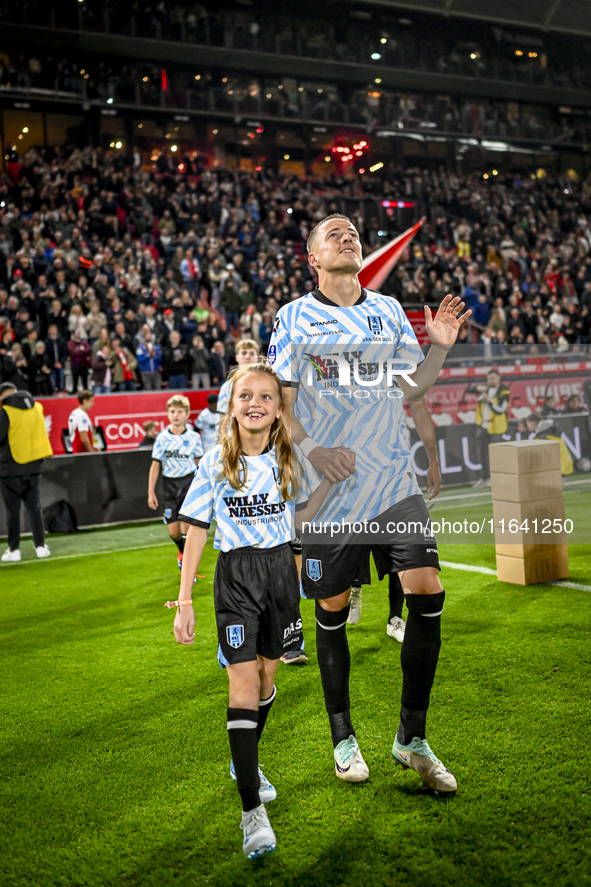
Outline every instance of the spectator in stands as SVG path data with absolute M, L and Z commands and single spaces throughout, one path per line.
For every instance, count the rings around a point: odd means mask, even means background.
M 46 347 L 44 341 L 37 341 L 34 345 L 34 349 L 28 358 L 27 363 L 27 368 L 29 383 L 29 389 L 34 396 L 41 397 L 51 396 L 53 392 L 52 382 L 51 384 L 52 362 L 50 357 L 46 351 Z
M 453 424 L 453 418 L 450 413 L 443 412 L 441 402 L 434 402 L 430 412 L 434 425 L 439 427 L 444 426 L 448 426 Z
M 463 400 L 459 402 L 457 416 L 460 423 L 465 424 L 475 424 L 476 412 L 475 410 L 469 408 L 467 401 Z
M 197 335 L 193 337 L 192 346 L 189 351 L 189 356 L 191 360 L 191 385 L 193 389 L 197 389 L 202 388 L 207 389 L 211 387 L 211 381 L 209 373 L 209 361 L 210 355 L 204 344 L 203 338 Z
M 29 385 L 28 380 L 28 372 L 27 361 L 23 353 L 21 343 L 13 342 L 8 353 L 4 356 L 2 364 L 2 375 L 3 381 L 11 384 L 18 390 L 28 390 Z
M 556 399 L 553 395 L 545 396 L 543 405 L 539 411 L 539 415 L 543 418 L 545 418 L 550 415 L 557 415 L 560 411 L 558 407 Z
M 136 388 L 136 376 L 135 371 L 137 367 L 137 359 L 129 349 L 122 343 L 121 339 L 117 337 L 113 337 L 111 343 L 111 352 L 108 359 L 112 362 L 112 373 L 113 383 L 117 392 L 128 391 L 134 391 Z
M 229 368 L 229 363 L 228 363 L 223 342 L 218 340 L 214 342 L 212 350 L 209 360 L 209 374 L 211 379 L 211 383 L 215 386 L 220 386 L 225 382 Z
M 51 376 L 52 390 L 54 393 L 63 392 L 65 389 L 65 368 L 68 357 L 68 351 L 66 343 L 59 334 L 58 326 L 55 324 L 51 324 L 48 329 L 48 334 L 45 340 L 46 351 L 51 369 Z
M 72 394 L 76 393 L 78 386 L 78 382 L 80 381 L 84 390 L 88 389 L 88 375 L 90 367 L 91 357 L 91 348 L 87 340 L 82 340 L 78 329 L 75 329 L 67 346 L 69 355 L 72 374 Z
M 564 414 L 587 412 L 578 394 L 572 394 L 567 400 L 562 412 Z
M 162 386 L 161 364 L 162 358 L 162 353 L 159 345 L 155 342 L 150 328 L 146 325 L 143 329 L 143 343 L 138 345 L 136 349 L 136 356 L 142 383 L 144 390 L 160 390 Z
M 93 372 L 92 383 L 93 381 L 93 394 L 95 395 L 111 393 L 111 385 L 113 361 L 110 360 L 111 348 L 110 344 L 103 344 L 97 351 L 91 360 L 91 365 Z
M 188 389 L 189 361 L 187 346 L 181 342 L 181 334 L 176 330 L 172 330 L 169 336 L 169 344 L 162 349 L 162 366 L 164 374 L 168 381 L 168 387 L 171 389 Z
M 508 413 L 509 417 L 518 421 L 524 420 L 527 416 L 531 414 L 531 408 L 525 405 L 522 405 L 522 398 L 518 395 L 514 395 L 511 400 L 511 405 Z

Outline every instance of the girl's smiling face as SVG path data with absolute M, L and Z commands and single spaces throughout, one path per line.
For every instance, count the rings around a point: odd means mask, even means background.
M 234 385 L 232 401 L 232 410 L 241 431 L 248 433 L 269 431 L 281 410 L 280 401 L 280 394 L 275 380 L 266 374 L 254 373 L 248 373 L 236 381 Z

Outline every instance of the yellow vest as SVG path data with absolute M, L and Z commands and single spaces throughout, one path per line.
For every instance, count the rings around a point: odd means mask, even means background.
M 5 405 L 1 407 L 7 412 L 9 419 L 8 442 L 13 460 L 19 464 L 27 464 L 43 458 L 48 458 L 52 456 L 53 452 L 45 427 L 43 408 L 40 403 L 35 403 L 33 407 L 25 410 Z
M 502 434 L 506 432 L 508 427 L 507 413 L 496 413 L 491 409 L 487 427 L 488 434 Z M 483 415 L 484 403 L 480 400 L 477 405 L 475 421 L 476 425 L 483 425 Z M 501 397 L 505 396 L 509 396 L 509 391 L 505 388 L 501 388 L 493 398 L 493 403 L 499 406 Z

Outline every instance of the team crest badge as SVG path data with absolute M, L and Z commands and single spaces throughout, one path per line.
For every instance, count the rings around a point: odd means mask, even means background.
M 277 357 L 276 345 L 271 345 L 268 350 L 267 359 L 268 363 L 272 366 L 275 362 Z
M 383 330 L 383 325 L 381 317 L 378 315 L 371 315 L 367 317 L 367 319 L 369 328 L 372 334 L 376 335 L 380 335 Z
M 227 627 L 227 641 L 230 646 L 235 649 L 239 648 L 244 642 L 244 625 L 232 625 Z
M 323 574 L 322 569 L 322 564 L 321 560 L 313 559 L 306 559 L 306 568 L 308 577 L 313 581 L 319 581 Z

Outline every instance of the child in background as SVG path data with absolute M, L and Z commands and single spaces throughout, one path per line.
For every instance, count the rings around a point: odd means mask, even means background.
M 237 364 L 240 367 L 256 363 L 259 358 L 259 348 L 256 342 L 251 339 L 243 339 L 236 343 L 235 351 Z M 220 414 L 224 414 L 228 412 L 229 408 L 229 401 L 232 383 L 232 379 L 229 379 L 222 384 L 219 391 L 217 409 Z
M 191 483 L 200 457 L 204 454 L 200 435 L 186 426 L 191 404 L 186 396 L 175 395 L 167 401 L 167 414 L 170 425 L 157 436 L 152 451 L 152 462 L 149 474 L 148 499 L 149 507 L 155 510 L 158 506 L 155 488 L 161 466 L 163 477 L 164 521 L 168 528 L 169 534 L 178 549 L 177 564 L 181 568 L 187 527 L 180 522 L 178 512 Z
M 218 397 L 218 393 L 211 393 L 207 399 L 207 408 L 203 410 L 198 416 L 195 422 L 195 428 L 201 435 L 204 454 L 208 452 L 215 447 L 218 441 L 219 425 L 221 420 L 221 416 L 217 410 Z
M 294 524 L 313 518 L 330 488 L 330 482 L 324 479 L 305 504 L 294 506 L 300 482 L 300 465 L 293 456 L 291 439 L 283 418 L 285 408 L 279 379 L 267 363 L 238 368 L 231 381 L 230 410 L 222 422 L 219 444 L 203 458 L 181 509 L 180 518 L 189 525 L 178 601 L 168 603 L 178 607 L 174 623 L 175 640 L 184 645 L 193 644 L 195 619 L 191 597 L 193 581 L 207 540 L 207 530 L 214 519 L 217 525 L 213 548 L 220 549 L 214 580 L 214 600 L 219 643 L 218 659 L 228 672 L 229 700 L 227 722 L 232 760 L 230 771 L 242 799 L 243 852 L 252 859 L 276 848 L 276 840 L 263 803 L 275 799 L 276 791 L 258 767 L 258 743 L 276 695 L 274 679 L 281 652 L 302 638 L 297 571 L 289 543 L 294 534 Z

